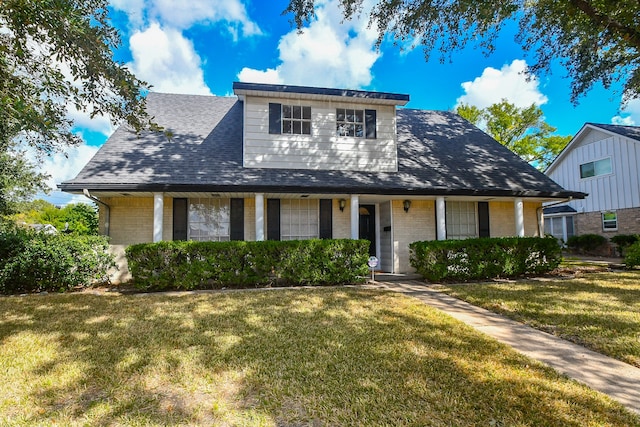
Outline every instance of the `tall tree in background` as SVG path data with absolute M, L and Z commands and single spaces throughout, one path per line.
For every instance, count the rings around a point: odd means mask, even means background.
M 34 148 L 39 155 L 46 155 L 80 143 L 79 137 L 72 132 L 73 121 L 69 117 L 68 105 L 93 117 L 103 114 L 115 122 L 126 121 L 136 132 L 153 125 L 145 110 L 144 92 L 149 88 L 146 83 L 137 79 L 124 65 L 113 59 L 113 51 L 121 44 L 117 30 L 111 26 L 108 16 L 108 0 L 0 0 L 0 214 L 9 208 L 13 198 L 28 188 L 43 187 L 42 175 L 33 172 L 28 163 L 21 162 L 19 152 L 28 145 Z M 15 181 L 13 176 L 21 176 L 20 181 Z
M 412 41 L 423 46 L 427 60 L 433 50 L 438 50 L 441 62 L 450 59 L 453 52 L 460 50 L 470 43 L 483 49 L 486 54 L 493 52 L 496 39 L 507 20 L 519 21 L 520 31 L 516 38 L 526 51 L 535 51 L 535 63 L 530 66 L 531 73 L 550 72 L 552 61 L 559 59 L 571 78 L 572 99 L 573 103 L 599 81 L 607 88 L 615 81 L 623 83 L 625 100 L 637 98 L 640 94 L 640 2 L 636 0 L 383 0 L 377 0 L 370 14 L 370 25 L 379 31 L 378 45 L 388 33 L 398 42 Z M 293 13 L 295 23 L 299 29 L 315 15 L 315 0 L 291 0 L 284 13 Z M 344 17 L 348 19 L 362 12 L 363 0 L 340 0 Z
M 571 139 L 571 136 L 552 135 L 557 129 L 544 121 L 542 109 L 534 104 L 525 108 L 519 108 L 505 100 L 483 109 L 465 104 L 457 107 L 456 113 L 482 129 L 503 145 L 540 170 L 545 170 Z

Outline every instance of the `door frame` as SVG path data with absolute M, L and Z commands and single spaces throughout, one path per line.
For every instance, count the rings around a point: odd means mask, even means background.
M 358 207 L 369 205 L 374 207 L 374 219 L 375 223 L 374 228 L 374 242 L 376 250 L 376 258 L 380 259 L 380 218 L 380 205 L 378 202 L 372 203 L 368 203 L 360 203 Z M 358 219 L 361 217 L 358 215 Z

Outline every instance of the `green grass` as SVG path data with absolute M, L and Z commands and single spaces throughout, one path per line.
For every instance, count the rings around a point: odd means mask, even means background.
M 608 398 L 562 376 L 416 300 L 389 292 L 348 288 L 305 289 L 170 295 L 103 295 L 77 294 L 0 298 L 0 425 L 103 425 L 356 426 L 500 425 L 519 426 L 640 426 L 640 419 Z
M 582 274 L 573 279 L 556 279 L 548 281 L 530 281 L 510 283 L 462 285 L 448 285 L 441 289 L 449 294 L 534 327 L 585 346 L 638 367 L 640 367 L 640 270 Z

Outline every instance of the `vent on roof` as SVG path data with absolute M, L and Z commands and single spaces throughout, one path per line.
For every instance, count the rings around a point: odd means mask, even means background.
M 121 193 L 122 196 L 131 196 L 131 194 L 129 193 Z
M 302 198 L 308 198 L 309 196 L 309 194 L 305 194 L 300 196 Z

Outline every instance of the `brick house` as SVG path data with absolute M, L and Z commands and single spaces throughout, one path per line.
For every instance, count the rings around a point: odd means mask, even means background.
M 572 235 L 599 234 L 608 238 L 620 234 L 640 234 L 640 127 L 586 123 L 544 173 L 565 188 L 588 194 L 584 199 L 572 200 L 560 205 L 544 208 L 545 232 L 565 240 Z
M 541 236 L 543 203 L 583 195 L 565 190 L 474 126 L 452 112 L 403 109 L 410 95 L 367 91 L 246 83 L 233 83 L 234 96 L 224 97 L 149 93 L 148 112 L 169 132 L 136 134 L 121 125 L 75 179 L 60 184 L 62 191 L 86 195 L 99 202 L 101 232 L 110 236 L 113 245 L 176 239 L 213 240 L 244 240 L 330 238 L 367 238 L 370 242 L 370 253 L 379 257 L 381 270 L 398 273 L 411 271 L 408 246 L 412 241 L 485 236 Z

